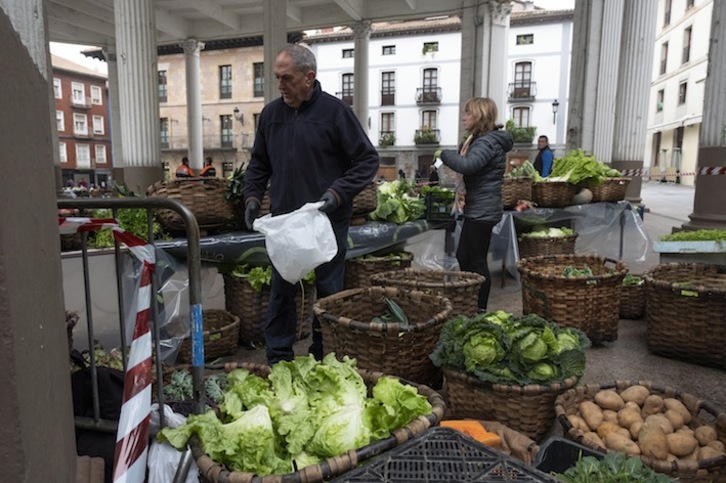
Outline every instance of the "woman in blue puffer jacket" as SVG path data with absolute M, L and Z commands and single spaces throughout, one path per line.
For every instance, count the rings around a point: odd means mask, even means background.
M 493 227 L 501 220 L 503 211 L 501 193 L 506 164 L 506 153 L 513 148 L 513 140 L 511 134 L 501 129 L 502 125 L 497 125 L 498 110 L 494 101 L 488 98 L 475 97 L 468 100 L 465 104 L 463 122 L 466 131 L 471 133 L 463 144 L 458 153 L 454 150 L 442 150 L 440 157 L 443 163 L 459 174 L 459 185 L 463 185 L 463 189 L 459 193 L 457 204 L 462 209 L 464 220 L 456 255 L 461 270 L 475 272 L 484 276 L 485 280 L 480 289 L 478 299 L 479 312 L 486 311 L 491 284 L 491 277 L 488 266 L 487 257 Z

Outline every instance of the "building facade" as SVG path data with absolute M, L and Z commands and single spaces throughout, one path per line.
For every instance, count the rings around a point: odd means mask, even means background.
M 705 79 L 706 79 L 713 0 L 659 0 L 653 70 L 648 117 L 648 130 L 645 145 L 644 165 L 648 170 L 651 179 L 694 185 L 698 157 L 700 130 L 703 110 Z
M 51 59 L 53 70 L 53 92 L 56 110 L 56 128 L 58 136 L 59 155 L 64 186 L 73 186 L 89 188 L 93 186 L 106 187 L 110 178 L 112 165 L 111 142 L 108 102 L 107 79 L 105 75 L 58 56 L 52 55 Z

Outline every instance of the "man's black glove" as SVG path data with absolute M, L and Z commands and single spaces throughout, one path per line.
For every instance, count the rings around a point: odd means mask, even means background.
M 249 200 L 245 206 L 245 223 L 248 229 L 249 230 L 253 230 L 253 224 L 259 213 L 260 209 L 260 205 L 258 201 L 254 200 Z
M 331 213 L 337 209 L 339 204 L 337 199 L 333 193 L 327 190 L 322 196 L 319 201 L 323 201 L 323 205 L 318 210 L 325 213 Z

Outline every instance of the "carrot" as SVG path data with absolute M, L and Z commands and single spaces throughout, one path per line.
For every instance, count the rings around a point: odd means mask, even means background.
M 445 421 L 441 421 L 440 425 L 443 427 L 448 427 L 459 431 L 478 441 L 490 446 L 498 446 L 501 442 L 501 438 L 496 433 L 488 432 L 481 422 L 474 420 L 447 420 Z

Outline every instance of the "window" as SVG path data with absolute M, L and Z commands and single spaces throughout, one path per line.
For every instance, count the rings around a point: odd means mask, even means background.
M 684 30 L 683 43 L 682 64 L 689 62 L 690 58 L 690 52 L 692 32 L 692 27 L 689 27 Z
M 342 58 L 353 58 L 354 56 L 354 49 L 343 49 L 342 52 Z
M 167 78 L 167 70 L 159 70 L 158 73 L 158 88 L 159 102 L 167 102 L 168 89 Z
M 686 0 L 686 11 L 689 10 L 694 7 L 695 1 L 693 0 Z
M 57 99 L 62 99 L 62 87 L 61 80 L 57 78 L 54 78 L 53 81 L 54 97 Z
M 396 46 L 394 45 L 385 45 L 383 46 L 382 47 L 382 55 L 395 55 L 396 51 Z
M 664 11 L 664 22 L 663 26 L 665 27 L 669 25 L 670 25 L 671 14 L 672 0 L 665 0 Z
M 426 110 L 422 111 L 421 122 L 421 129 L 428 129 L 432 130 L 437 129 L 437 110 Z
M 88 135 L 87 116 L 84 114 L 80 114 L 74 113 L 74 134 L 79 135 Z
M 223 65 L 219 67 L 219 87 L 220 99 L 228 99 L 232 97 L 232 72 L 231 65 Z
M 385 112 L 381 113 L 380 122 L 380 133 L 379 144 L 383 146 L 390 146 L 395 144 L 395 113 L 391 112 Z
M 423 54 L 437 52 L 439 51 L 439 43 L 437 42 L 424 42 L 423 44 L 423 48 L 422 50 Z
M 660 73 L 661 75 L 666 73 L 667 62 L 668 50 L 668 42 L 664 42 L 661 47 Z
M 220 115 L 221 135 L 221 147 L 226 148 L 233 147 L 232 117 L 231 115 Z
M 516 127 L 529 127 L 530 123 L 530 107 L 515 107 L 512 111 L 512 117 Z
M 523 35 L 517 35 L 516 38 L 516 45 L 529 45 L 533 44 L 533 34 L 525 34 Z
M 91 168 L 90 146 L 87 144 L 76 144 L 76 168 Z
M 104 120 L 103 116 L 100 116 L 94 115 L 92 119 L 93 119 L 93 133 L 95 134 L 99 134 L 103 135 L 105 132 L 104 124 Z
M 90 87 L 91 91 L 91 103 L 97 105 L 102 105 L 102 89 L 98 86 L 92 86 Z
M 264 63 L 253 63 L 253 73 L 254 77 L 253 86 L 253 97 L 264 97 Z
M 657 92 L 656 107 L 656 112 L 660 112 L 663 110 L 664 96 L 664 89 L 662 89 Z
M 353 104 L 354 88 L 354 74 L 343 74 L 342 79 L 342 91 L 341 96 L 342 100 L 351 105 Z
M 259 121 L 260 113 L 253 113 L 253 120 L 255 132 L 257 131 L 259 125 Z
M 64 112 L 62 111 L 56 111 L 57 131 L 61 132 L 66 130 L 65 129 L 64 116 Z
M 382 72 L 381 77 L 381 105 L 386 106 L 395 104 L 395 72 Z
M 436 92 L 438 85 L 438 69 L 433 68 L 429 68 L 423 70 L 423 85 L 424 93 L 431 92 Z
M 101 144 L 97 144 L 94 148 L 95 152 L 95 160 L 96 164 L 105 164 L 107 163 L 106 152 L 106 146 Z
M 686 100 L 687 92 L 687 82 L 683 82 L 679 85 L 678 100 L 678 104 L 680 105 L 685 104 Z
M 72 82 L 72 103 L 76 105 L 85 106 L 85 93 L 84 84 L 75 82 Z
M 68 162 L 67 153 L 67 148 L 65 143 L 60 141 L 59 146 L 59 159 L 61 163 L 66 163 Z
M 161 148 L 165 149 L 169 148 L 169 118 L 160 118 L 160 138 Z
M 515 64 L 514 83 L 512 94 L 512 98 L 517 99 L 526 99 L 534 97 L 532 90 L 532 62 L 519 62 Z

